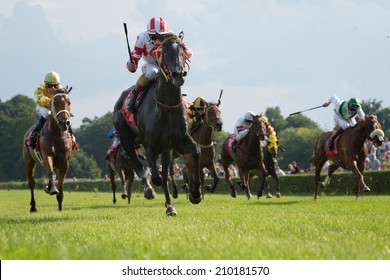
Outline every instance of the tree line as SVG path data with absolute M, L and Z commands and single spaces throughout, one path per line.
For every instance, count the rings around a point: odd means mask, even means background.
M 35 124 L 38 117 L 35 112 L 36 105 L 34 99 L 19 94 L 5 102 L 0 101 L 0 181 L 16 180 L 21 181 L 26 180 L 21 148 L 24 135 L 28 128 Z M 86 178 L 93 179 L 102 178 L 106 173 L 106 167 L 105 154 L 112 141 L 107 136 L 108 132 L 113 126 L 112 112 L 108 112 L 104 115 L 93 119 L 84 118 L 80 127 L 74 130 L 80 150 L 72 154 L 69 171 L 67 177 Z M 279 107 L 266 108 L 265 114 L 277 133 L 280 147 L 278 155 L 279 166 L 285 170 L 290 162 L 296 161 L 301 168 L 307 169 L 316 139 L 322 131 L 316 123 L 304 115 L 284 118 Z M 381 101 L 370 100 L 362 102 L 363 110 L 367 113 L 376 113 L 386 135 L 390 134 L 390 108 L 382 108 Z M 218 159 L 223 141 L 230 133 L 222 131 L 214 133 L 216 148 L 216 156 Z M 44 168 L 38 164 L 36 170 L 36 177 L 45 177 Z

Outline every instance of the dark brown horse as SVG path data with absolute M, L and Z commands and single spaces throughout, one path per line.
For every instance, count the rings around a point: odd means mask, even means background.
M 58 203 L 58 209 L 62 211 L 63 193 L 64 183 L 68 170 L 70 157 L 72 153 L 72 142 L 71 135 L 69 131 L 71 113 L 70 110 L 70 100 L 68 94 L 71 90 L 67 88 L 65 89 L 59 89 L 53 97 L 51 101 L 51 113 L 40 132 L 38 153 L 27 144 L 27 140 L 34 126 L 29 129 L 24 136 L 23 147 L 23 157 L 25 164 L 25 168 L 28 179 L 28 183 L 31 193 L 30 212 L 36 212 L 37 210 L 34 195 L 35 182 L 34 177 L 35 168 L 37 162 L 41 162 L 46 170 L 49 182 L 45 191 L 51 195 L 56 195 Z M 58 190 L 56 186 L 56 171 L 58 171 Z
M 215 160 L 214 131 L 221 131 L 222 129 L 223 123 L 218 105 L 209 103 L 206 107 L 203 121 L 197 126 L 192 128 L 190 131 L 191 136 L 201 149 L 200 164 L 200 169 L 207 168 L 212 176 L 213 178 L 213 186 L 208 185 L 204 185 L 204 173 L 201 171 L 201 181 L 205 188 L 213 193 L 219 181 L 219 178 L 215 169 Z M 184 178 L 190 189 L 193 188 L 194 168 L 194 163 L 191 154 L 184 154 L 183 157 L 186 167 L 184 171 Z M 177 199 L 178 195 L 178 191 L 173 168 L 173 160 L 170 166 L 170 174 L 173 185 L 173 191 L 172 196 Z M 180 155 L 174 153 L 173 157 L 176 158 Z
M 358 198 L 360 189 L 364 192 L 370 191 L 369 187 L 365 184 L 363 175 L 364 169 L 364 161 L 367 156 L 367 149 L 365 143 L 366 139 L 372 141 L 377 148 L 382 145 L 384 134 L 378 121 L 376 115 L 367 115 L 364 121 L 360 121 L 353 127 L 346 129 L 344 133 L 336 139 L 335 143 L 337 144 L 337 153 L 333 154 L 329 154 L 327 143 L 333 132 L 326 132 L 322 133 L 316 142 L 313 155 L 311 162 L 315 167 L 315 189 L 313 198 L 317 200 L 318 192 L 318 188 L 320 184 L 320 173 L 323 166 L 328 159 L 331 163 L 329 167 L 328 174 L 325 179 L 321 184 L 324 187 L 328 187 L 332 175 L 340 166 L 353 172 L 354 182 L 354 190 L 356 201 Z
M 228 168 L 235 160 L 237 165 L 240 179 L 240 185 L 246 192 L 246 196 L 249 200 L 252 196 L 251 191 L 251 175 L 258 175 L 260 182 L 260 187 L 258 191 L 258 196 L 263 191 L 267 174 L 263 160 L 263 152 L 260 141 L 264 139 L 266 132 L 264 121 L 262 117 L 258 115 L 253 117 L 253 121 L 249 128 L 248 135 L 239 142 L 235 156 L 230 148 L 231 136 L 224 141 L 221 151 L 221 160 L 225 175 L 226 180 L 229 182 L 231 189 L 231 196 L 236 198 L 236 192 Z
M 134 180 L 134 170 L 129 157 L 125 153 L 125 152 L 120 144 L 117 148 L 117 152 L 115 153 L 115 157 L 110 159 L 106 160 L 107 164 L 107 169 L 109 176 L 113 193 L 113 202 L 115 205 L 116 201 L 116 194 L 115 196 L 116 190 L 115 175 L 117 174 L 120 179 L 122 187 L 122 191 L 121 198 L 124 199 L 128 198 L 128 204 L 130 204 L 131 198 L 131 187 Z
M 141 178 L 145 189 L 144 196 L 148 198 L 154 198 L 154 191 L 146 175 L 146 171 L 138 160 L 135 153 L 134 142 L 138 138 L 145 148 L 147 161 L 152 173 L 152 182 L 157 186 L 161 185 L 164 191 L 166 211 L 166 215 L 177 215 L 170 196 L 168 185 L 168 171 L 173 149 L 182 154 L 190 153 L 193 157 L 195 169 L 195 187 L 191 192 L 189 197 L 191 202 L 196 204 L 201 202 L 201 186 L 199 160 L 200 154 L 200 149 L 187 132 L 186 115 L 186 109 L 183 103 L 181 87 L 184 83 L 185 69 L 187 64 L 185 52 L 185 47 L 180 38 L 172 34 L 165 34 L 162 43 L 162 54 L 160 62 L 160 71 L 154 83 L 147 89 L 143 100 L 139 105 L 136 115 L 137 126 L 129 124 L 126 120 L 122 112 L 124 101 L 131 89 L 124 91 L 114 107 L 114 126 L 119 134 L 120 140 L 126 152 L 130 157 L 137 175 Z M 161 154 L 162 173 L 159 175 L 156 161 Z

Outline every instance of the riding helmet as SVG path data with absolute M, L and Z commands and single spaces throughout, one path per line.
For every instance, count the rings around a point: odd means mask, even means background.
M 60 83 L 60 77 L 58 73 L 53 71 L 51 72 L 50 72 L 45 75 L 44 82 L 47 84 L 53 84 L 55 85 Z
M 348 102 L 348 106 L 349 110 L 355 110 L 355 111 L 359 109 L 361 105 L 360 104 L 359 100 L 356 98 L 351 98 Z
M 167 22 L 161 17 L 153 17 L 148 21 L 147 28 L 147 33 L 150 34 L 157 34 L 155 33 L 161 34 L 165 34 L 169 32 Z
M 253 120 L 253 116 L 255 115 L 253 111 L 248 111 L 244 114 L 244 118 L 247 122 L 248 121 L 252 122 Z
M 197 108 L 205 108 L 207 103 L 206 102 L 204 98 L 203 97 L 199 97 L 195 99 L 194 103 L 194 107 Z

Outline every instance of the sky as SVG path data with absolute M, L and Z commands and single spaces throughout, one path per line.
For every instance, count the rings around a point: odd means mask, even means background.
M 390 0 L 321 0 L 315 1 L 301 0 L 206 0 L 136 0 L 97 1 L 87 0 L 0 0 L 0 72 L 1 86 L 0 97 L 3 102 L 18 94 L 32 97 L 35 89 L 48 71 L 56 71 L 61 75 L 61 84 L 74 87 L 71 94 L 73 119 L 73 127 L 78 128 L 84 118 L 100 117 L 111 111 L 122 91 L 134 84 L 141 73 L 140 66 L 135 74 L 128 72 L 125 66 L 128 56 L 123 22 L 127 22 L 130 44 L 132 50 L 137 34 L 145 30 L 148 20 L 156 15 L 166 19 L 169 29 L 177 33 L 184 30 L 184 40 L 193 52 L 190 71 L 182 88 L 190 102 L 200 95 L 211 101 L 216 101 L 222 88 L 223 94 L 220 107 L 225 131 L 232 132 L 237 119 L 248 110 L 258 113 L 265 112 L 266 108 L 278 106 L 286 119 L 291 113 L 322 105 L 333 93 L 345 100 L 355 96 L 361 100 L 375 99 L 382 102 L 382 107 L 390 107 L 388 96 L 390 87 Z M 333 115 L 331 106 L 306 112 L 303 114 L 316 122 L 323 130 L 333 129 Z

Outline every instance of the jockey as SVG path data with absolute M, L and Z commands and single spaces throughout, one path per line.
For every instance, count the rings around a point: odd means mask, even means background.
M 276 132 L 269 122 L 267 117 L 265 115 L 261 114 L 262 119 L 263 119 L 266 126 L 267 131 L 268 143 L 267 147 L 270 152 L 274 147 L 277 152 L 279 142 L 278 141 Z
M 330 150 L 333 149 L 334 141 L 338 135 L 342 134 L 348 127 L 353 127 L 356 123 L 355 119 L 357 116 L 359 120 L 364 120 L 365 114 L 361 107 L 360 101 L 356 98 L 350 98 L 348 101 L 340 100 L 334 93 L 329 100 L 329 101 L 324 103 L 322 107 L 328 107 L 331 103 L 335 106 L 334 113 L 334 120 L 337 126 L 339 127 L 328 142 L 328 147 Z
M 146 63 L 142 67 L 142 75 L 139 77 L 133 90 L 129 101 L 127 107 L 130 112 L 134 113 L 136 97 L 141 91 L 152 83 L 159 73 L 159 65 L 158 60 L 161 56 L 161 50 L 162 42 L 160 36 L 171 32 L 168 29 L 167 23 L 162 17 L 152 17 L 147 24 L 147 30 L 139 34 L 137 37 L 134 48 L 131 54 L 132 60 L 127 61 L 127 69 L 133 73 L 137 70 L 139 61 L 142 57 Z M 186 57 L 191 59 L 192 52 L 186 45 Z
M 37 113 L 40 117 L 29 137 L 29 146 L 35 149 L 36 143 L 36 138 L 38 133 L 42 128 L 51 112 L 51 101 L 58 89 L 63 88 L 60 84 L 60 77 L 58 73 L 52 71 L 46 74 L 44 78 L 44 83 L 40 84 L 36 89 L 34 93 L 35 98 L 37 103 L 36 110 Z M 73 148 L 77 151 L 78 149 L 73 132 L 69 125 L 69 131 L 72 136 L 74 144 Z
M 206 100 L 202 97 L 199 97 L 195 99 L 195 100 L 187 109 L 187 113 L 189 125 L 193 127 L 200 125 L 204 117 L 205 111 L 207 104 Z
M 111 158 L 114 158 L 117 151 L 117 147 L 121 144 L 120 143 L 119 135 L 115 128 L 113 128 L 109 131 L 108 136 L 108 138 L 114 138 L 111 146 L 107 152 L 106 154 L 106 158 L 105 159 L 107 160 Z
M 231 146 L 232 149 L 235 150 L 237 143 L 247 135 L 249 131 L 249 126 L 252 124 L 253 120 L 253 116 L 255 116 L 254 112 L 252 111 L 247 111 L 246 113 L 237 120 L 236 125 L 234 129 L 235 136 L 236 136 L 234 140 L 232 141 Z

